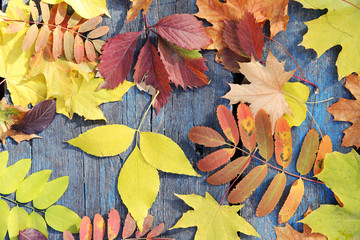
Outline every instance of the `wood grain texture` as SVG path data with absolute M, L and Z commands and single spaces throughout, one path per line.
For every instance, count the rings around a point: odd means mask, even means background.
M 97 212 L 105 216 L 111 208 L 116 208 L 124 219 L 127 211 L 117 192 L 117 178 L 122 165 L 130 152 L 127 151 L 119 156 L 108 158 L 95 158 L 63 142 L 75 137 L 89 129 L 106 124 L 123 124 L 136 129 L 150 100 L 149 95 L 133 88 L 123 98 L 122 102 L 104 104 L 101 107 L 108 122 L 100 121 L 85 121 L 76 115 L 72 121 L 61 115 L 57 115 L 55 120 L 48 129 L 40 133 L 41 138 L 19 144 L 7 139 L 7 145 L 10 157 L 9 165 L 23 158 L 32 158 L 31 172 L 47 169 L 53 170 L 51 179 L 66 175 L 70 175 L 70 183 L 68 189 L 58 203 L 66 206 L 78 213 L 81 217 L 87 215 L 92 219 Z M 199 125 L 219 128 L 216 118 L 216 109 L 219 104 L 228 104 L 225 100 L 220 98 L 229 90 L 227 83 L 232 81 L 232 74 L 223 69 L 221 65 L 214 62 L 214 52 L 204 52 L 209 70 L 206 74 L 212 80 L 209 85 L 198 89 L 190 90 L 175 89 L 167 105 L 155 116 L 154 109 L 146 117 L 141 130 L 164 134 L 178 143 L 195 167 L 197 161 L 209 153 L 208 149 L 194 145 L 188 138 L 188 132 L 194 126 Z M 343 86 L 343 81 L 337 81 L 335 62 L 340 49 L 336 46 L 318 58 L 313 50 L 307 50 L 298 45 L 306 31 L 305 21 L 317 17 L 321 12 L 301 9 L 301 5 L 291 1 L 289 7 L 290 21 L 286 32 L 279 33 L 275 38 L 286 48 L 299 64 L 308 80 L 317 83 L 321 91 L 315 95 L 312 86 L 309 101 L 317 101 L 335 97 L 332 101 L 316 104 L 308 104 L 309 108 L 324 134 L 330 135 L 334 145 L 334 150 L 348 152 L 347 148 L 340 148 L 342 131 L 348 127 L 348 123 L 332 122 L 332 117 L 324 110 L 340 97 L 351 97 Z M 210 192 L 218 202 L 226 190 L 226 186 L 212 186 L 205 182 L 207 176 L 204 172 L 201 178 L 182 176 L 160 172 L 161 184 L 159 193 L 150 213 L 154 215 L 156 224 L 164 222 L 167 230 L 190 208 L 172 194 L 198 194 L 204 196 L 206 191 Z M 265 181 L 252 196 L 245 201 L 241 215 L 250 222 L 264 239 L 276 239 L 273 225 L 277 225 L 277 218 L 281 205 L 277 206 L 271 214 L 261 218 L 257 217 L 255 213 L 257 206 L 271 179 L 279 172 L 269 168 L 268 176 Z M 109 26 L 110 30 L 104 39 L 111 37 L 120 32 L 139 31 L 144 28 L 144 19 L 141 17 L 125 25 L 126 12 L 130 6 L 130 1 L 116 0 L 107 0 L 108 6 L 112 18 L 104 18 L 103 24 Z M 296 229 L 300 230 L 302 226 L 296 222 L 300 220 L 309 205 L 314 209 L 323 203 L 336 203 L 331 191 L 322 185 L 305 182 L 305 195 L 299 208 L 289 222 Z M 163 17 L 176 13 L 196 13 L 195 0 L 154 0 L 149 9 L 147 15 L 150 26 Z M 308 129 L 315 128 L 314 122 L 309 116 L 300 128 L 293 128 L 293 160 L 287 170 L 296 174 L 296 160 L 303 140 Z M 284 51 L 274 43 L 269 43 L 265 46 L 270 49 L 278 59 L 287 61 L 286 69 L 291 70 L 297 67 Z M 196 228 L 178 229 L 166 232 L 166 236 L 182 240 L 193 240 Z M 295 178 L 287 175 L 287 186 L 280 202 L 283 203 Z M 61 234 L 50 229 L 49 239 L 62 239 Z M 253 159 L 246 173 L 260 163 Z M 137 48 L 136 57 L 145 39 L 143 35 Z M 241 239 L 256 239 L 258 238 L 241 235 Z M 133 71 L 127 79 L 132 80 Z M 151 36 L 151 40 L 156 44 L 155 38 Z M 8 1 L 2 1 L 3 7 Z M 275 159 L 269 161 L 275 165 Z M 301 76 L 298 70 L 295 75 Z

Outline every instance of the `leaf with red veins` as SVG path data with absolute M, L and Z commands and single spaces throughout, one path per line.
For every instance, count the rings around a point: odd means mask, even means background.
M 171 43 L 183 48 L 190 50 L 194 50 L 195 49 L 199 50 L 206 47 L 213 42 L 208 35 L 201 21 L 197 20 L 197 18 L 191 14 L 175 14 L 163 18 L 157 22 L 155 26 L 160 36 L 165 39 Z
M 188 87 L 192 89 L 194 87 L 199 87 L 208 84 L 208 79 L 204 72 L 208 70 L 205 64 L 205 58 L 196 50 L 189 50 L 182 48 L 180 48 L 175 45 L 170 43 L 163 39 L 159 38 L 159 42 L 158 45 L 161 59 L 164 64 L 166 69 L 170 76 L 170 81 L 176 85 L 176 87 L 180 86 L 185 89 Z
M 138 84 L 142 83 L 144 80 L 145 86 L 149 85 L 155 89 L 155 92 L 160 91 L 154 103 L 154 106 L 156 110 L 156 113 L 167 103 L 168 99 L 171 95 L 170 93 L 172 89 L 171 88 L 170 83 L 169 76 L 165 69 L 164 65 L 161 60 L 158 52 L 149 39 L 147 41 L 141 50 L 136 63 L 135 68 L 134 76 L 134 81 Z
M 133 60 L 134 53 L 136 46 L 137 41 L 139 37 L 142 32 L 129 32 L 124 34 L 119 34 L 112 38 L 107 41 L 103 47 L 103 50 L 98 67 L 100 73 L 106 80 L 99 88 L 103 88 L 112 89 L 116 88 L 119 84 L 123 83 L 127 76 L 130 71 Z

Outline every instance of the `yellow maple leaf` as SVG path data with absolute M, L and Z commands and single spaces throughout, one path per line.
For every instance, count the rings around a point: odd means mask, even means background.
M 149 7 L 152 1 L 153 0 L 129 0 L 133 3 L 130 9 L 127 14 L 127 20 L 128 22 L 133 20 L 137 17 L 140 10 L 144 10 L 143 11 L 144 16 Z

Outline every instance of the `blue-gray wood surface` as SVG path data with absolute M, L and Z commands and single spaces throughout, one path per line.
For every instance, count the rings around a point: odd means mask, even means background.
M 97 213 L 104 215 L 112 208 L 116 208 L 124 219 L 127 212 L 117 191 L 117 176 L 129 152 L 110 158 L 95 158 L 63 142 L 75 137 L 89 129 L 106 124 L 124 124 L 133 128 L 137 127 L 150 100 L 150 96 L 133 88 L 123 98 L 122 102 L 109 103 L 100 106 L 109 122 L 93 121 L 86 121 L 76 116 L 71 121 L 59 114 L 49 128 L 39 134 L 43 138 L 17 144 L 10 140 L 6 142 L 10 157 L 9 165 L 23 158 L 32 158 L 31 173 L 46 169 L 53 169 L 52 179 L 66 175 L 70 176 L 70 183 L 68 189 L 58 203 L 64 205 L 78 213 L 81 217 L 86 215 L 92 218 Z M 211 81 L 210 85 L 194 90 L 185 90 L 175 89 L 167 105 L 156 116 L 154 111 L 147 115 L 142 130 L 164 134 L 179 144 L 196 169 L 196 162 L 211 151 L 195 145 L 188 140 L 188 132 L 195 124 L 219 128 L 216 118 L 216 109 L 219 104 L 227 104 L 226 100 L 220 98 L 229 90 L 227 83 L 233 81 L 232 74 L 222 68 L 222 66 L 214 61 L 214 52 L 204 52 L 209 70 L 206 74 Z M 343 85 L 343 81 L 338 81 L 335 64 L 340 48 L 335 46 L 318 58 L 314 51 L 298 46 L 307 30 L 304 22 L 315 18 L 324 12 L 302 9 L 299 3 L 291 1 L 289 5 L 290 20 L 287 31 L 279 33 L 275 38 L 286 48 L 299 64 L 307 79 L 317 84 L 320 90 L 318 94 L 314 94 L 314 88 L 310 86 L 311 92 L 309 101 L 313 102 L 335 97 L 331 101 L 315 104 L 307 104 L 309 108 L 324 134 L 329 134 L 334 144 L 334 150 L 348 152 L 348 149 L 341 148 L 342 131 L 347 127 L 348 123 L 334 122 L 326 109 L 340 97 L 351 97 Z M 161 184 L 159 193 L 150 213 L 154 215 L 156 224 L 164 221 L 167 229 L 174 225 L 184 212 L 190 209 L 185 203 L 175 197 L 173 193 L 184 194 L 198 194 L 203 196 L 208 191 L 219 202 L 228 186 L 211 186 L 206 181 L 207 174 L 199 172 L 204 176 L 200 178 L 161 173 Z M 255 216 L 256 207 L 273 176 L 279 172 L 271 168 L 266 179 L 252 196 L 246 200 L 240 214 L 253 225 L 263 239 L 276 239 L 273 226 L 277 225 L 277 215 L 295 178 L 287 175 L 287 186 L 279 204 L 271 214 L 261 218 Z M 144 29 L 144 19 L 140 17 L 131 23 L 125 24 L 126 13 L 130 6 L 129 0 L 107 0 L 108 6 L 112 19 L 105 18 L 104 23 L 110 27 L 110 32 L 105 38 L 111 37 L 120 32 L 137 31 Z M 325 203 L 336 203 L 332 193 L 323 185 L 305 182 L 305 194 L 302 202 L 296 213 L 288 222 L 299 231 L 303 227 L 296 222 L 301 219 L 308 206 L 314 209 Z M 197 13 L 196 0 L 154 0 L 147 14 L 150 25 L 154 24 L 163 17 L 176 13 Z M 315 128 L 314 122 L 309 116 L 301 126 L 293 129 L 293 138 L 294 150 L 292 163 L 288 169 L 291 172 L 297 174 L 295 165 L 301 144 L 307 131 L 311 128 Z M 281 48 L 272 42 L 266 45 L 266 51 L 270 48 L 277 58 L 286 61 L 286 70 L 296 69 L 295 64 Z M 169 230 L 163 235 L 181 240 L 189 240 L 194 238 L 196 228 Z M 61 234 L 49 228 L 49 239 L 62 239 Z M 241 235 L 241 239 L 256 239 L 258 238 Z M 248 169 L 260 164 L 254 160 Z M 127 80 L 133 80 L 130 73 Z M 295 75 L 301 76 L 298 70 Z M 272 158 L 271 163 L 276 164 Z

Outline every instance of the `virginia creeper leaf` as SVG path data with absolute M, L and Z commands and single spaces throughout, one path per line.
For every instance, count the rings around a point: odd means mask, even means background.
M 250 103 L 250 109 L 255 115 L 260 109 L 264 109 L 270 116 L 272 124 L 272 129 L 274 130 L 276 121 L 285 113 L 292 115 L 292 113 L 283 93 L 283 88 L 286 83 L 292 76 L 295 70 L 288 72 L 284 71 L 285 62 L 280 63 L 270 52 L 267 58 L 266 66 L 264 66 L 258 62 L 252 57 L 252 58 L 250 63 L 239 63 L 240 67 L 240 71 L 250 82 L 250 84 L 244 85 L 230 84 L 231 90 L 223 98 L 229 99 L 231 104 L 239 102 L 246 102 Z
M 143 10 L 143 14 L 145 14 L 149 7 L 152 1 L 153 0 L 130 0 L 132 3 L 132 5 L 127 14 L 127 22 L 134 20 L 137 17 L 140 10 Z
M 256 135 L 256 140 L 258 144 L 258 147 L 260 155 L 268 161 L 272 156 L 274 152 L 273 136 L 272 135 L 271 124 L 269 116 L 263 109 L 260 109 L 256 115 L 255 119 Z
M 108 229 L 107 231 L 108 237 L 109 240 L 111 240 L 115 239 L 118 235 L 120 229 L 120 225 L 121 219 L 119 214 L 117 210 L 115 209 L 111 209 L 109 214 L 108 217 L 107 225 Z
M 112 156 L 118 155 L 128 149 L 133 141 L 135 133 L 135 130 L 124 125 L 107 125 L 105 126 L 100 126 L 89 130 L 75 138 L 68 141 L 67 142 L 72 145 L 78 147 L 82 150 L 89 154 L 94 155 L 99 157 Z
M 301 202 L 302 198 L 304 194 L 304 185 L 303 180 L 299 177 L 293 184 L 290 190 L 290 192 L 288 196 L 279 213 L 279 217 L 278 221 L 280 224 L 283 223 L 287 222 L 293 215 L 297 209 Z
M 360 155 L 353 150 L 346 154 L 338 152 L 334 152 L 326 154 L 324 162 L 324 169 L 316 177 L 325 183 L 337 196 L 343 204 L 343 207 L 335 205 L 324 204 L 304 218 L 301 222 L 306 224 L 311 228 L 313 232 L 321 233 L 327 236 L 329 240 L 338 239 L 356 239 L 360 237 L 360 211 L 358 207 L 360 203 L 360 176 Z
M 42 189 L 46 184 L 49 178 L 52 171 L 50 170 L 43 170 L 32 174 L 23 181 L 21 183 L 17 189 L 16 194 L 16 199 L 18 202 L 25 203 L 29 202 L 36 198 Z
M 318 132 L 314 129 L 310 129 L 306 135 L 302 145 L 300 153 L 297 162 L 296 167 L 298 172 L 302 175 L 304 175 L 310 172 L 314 164 L 316 158 L 316 154 L 318 150 L 319 146 L 319 136 Z
M 239 239 L 237 232 L 239 231 L 245 234 L 260 237 L 256 230 L 243 218 L 236 213 L 242 208 L 242 205 L 235 205 L 231 206 L 227 205 L 219 205 L 213 197 L 208 192 L 204 197 L 192 194 L 190 195 L 175 195 L 183 200 L 187 204 L 195 210 L 190 210 L 183 214 L 183 215 L 177 223 L 170 229 L 179 228 L 197 227 L 197 231 L 194 240 L 215 240 L 222 239 L 235 240 Z
M 238 122 L 240 133 L 241 139 L 244 146 L 251 152 L 255 149 L 256 145 L 256 133 L 255 122 L 252 114 L 250 108 L 246 105 L 242 103 L 238 105 L 237 112 Z
M 324 165 L 323 164 L 325 156 L 327 153 L 331 153 L 333 151 L 332 148 L 332 143 L 331 138 L 327 135 L 325 135 L 321 141 L 319 146 L 319 150 L 314 164 L 314 170 L 313 168 L 314 175 L 315 175 L 319 174 L 322 170 Z
M 112 38 L 108 39 L 103 47 L 103 51 L 100 57 L 100 62 L 98 66 L 99 71 L 106 80 L 106 82 L 100 86 L 103 88 L 112 89 L 123 83 L 130 70 L 133 59 L 135 49 L 137 40 L 142 32 L 130 32 L 123 34 L 119 34 Z
M 230 159 L 235 153 L 236 149 L 234 148 L 223 148 L 209 154 L 199 161 L 197 167 L 198 165 L 199 170 L 206 172 L 208 172 L 214 170 L 224 164 L 231 160 Z
M 195 172 L 181 148 L 171 139 L 163 135 L 157 133 L 149 132 L 141 132 L 140 137 L 140 149 L 143 156 L 146 162 L 157 169 L 161 171 L 179 174 L 183 174 L 193 176 L 201 176 Z
M 158 21 L 155 26 L 160 36 L 165 39 L 169 42 L 181 48 L 189 50 L 199 50 L 208 46 L 211 42 L 211 38 L 207 34 L 201 22 L 194 16 L 190 14 L 174 14 L 163 18 Z
M 88 216 L 84 216 L 81 221 L 80 226 L 79 236 L 80 240 L 91 240 L 92 238 L 92 226 L 90 218 Z
M 31 165 L 31 159 L 24 159 L 17 161 L 15 164 L 8 167 L 4 171 L 0 180 L 0 193 L 6 195 L 11 193 L 15 191 L 23 180 L 28 172 L 29 172 Z
M 105 226 L 105 222 L 103 218 L 100 214 L 95 214 L 93 222 L 93 239 L 96 240 L 103 240 L 105 235 L 105 230 L 106 230 Z
M 149 210 L 154 202 L 160 187 L 160 181 L 158 171 L 152 166 L 147 163 L 138 147 L 135 147 L 133 151 L 125 162 L 120 172 L 118 179 L 118 190 L 122 200 L 128 209 L 128 212 L 132 215 L 140 230 Z
M 199 126 L 195 126 L 190 130 L 189 135 L 190 140 L 195 143 L 203 145 L 207 147 L 216 147 L 224 145 L 226 142 L 224 139 L 218 132 L 211 128 L 207 127 Z
M 37 230 L 33 228 L 28 228 L 23 231 L 20 230 L 18 239 L 21 240 L 47 240 L 47 238 L 44 234 Z
M 291 131 L 290 127 L 288 123 L 284 118 L 280 118 L 277 122 L 276 124 L 275 131 L 275 157 L 278 164 L 284 168 L 285 168 L 290 164 L 292 156 L 292 140 Z
M 225 135 L 235 146 L 238 145 L 239 141 L 239 130 L 236 124 L 235 118 L 234 117 L 229 109 L 223 105 L 219 105 L 217 109 L 217 117 L 219 121 L 219 123 Z
M 58 178 L 51 181 L 47 183 L 46 184 L 39 193 L 37 197 L 33 200 L 33 205 L 38 209 L 45 209 L 47 208 L 53 204 L 63 195 L 67 188 L 69 183 L 69 178 L 68 176 L 65 176 Z
M 24 209 L 17 206 L 16 206 L 11 209 L 8 220 L 8 233 L 10 240 L 14 240 L 17 239 L 20 230 L 24 230 L 27 228 L 28 218 L 28 213 Z
M 285 173 L 279 173 L 274 177 L 262 198 L 256 210 L 256 214 L 258 217 L 262 217 L 270 213 L 275 207 L 280 199 L 286 185 L 286 177 Z
M 258 166 L 251 170 L 235 187 L 229 194 L 228 196 L 228 200 L 229 202 L 234 204 L 243 202 L 243 201 L 251 195 L 262 182 L 265 178 L 267 174 L 267 165 L 261 165 L 263 166 Z
M 8 223 L 9 219 L 10 209 L 8 205 L 4 200 L 0 200 L 0 213 L 1 211 L 0 220 L 0 237 L 1 239 L 5 239 L 6 234 L 8 229 Z
M 132 217 L 130 213 L 128 213 L 126 217 L 124 225 L 122 234 L 122 238 L 126 239 L 132 235 L 136 229 L 136 222 Z
M 304 223 L 304 229 L 303 233 L 301 233 L 292 228 L 287 222 L 285 226 L 286 227 L 280 227 L 274 226 L 277 237 L 276 240 L 296 240 L 300 239 L 311 240 L 325 240 L 329 239 L 325 236 L 321 234 L 317 233 L 311 233 L 311 229 L 307 227 L 306 229 Z
M 48 225 L 54 229 L 62 232 L 66 230 L 70 231 L 72 233 L 78 233 L 79 231 L 81 219 L 76 213 L 63 206 L 59 205 L 54 205 L 50 207 L 45 211 L 45 219 Z
M 46 100 L 36 104 L 29 112 L 20 123 L 15 123 L 17 124 L 12 125 L 12 129 L 27 134 L 31 134 L 42 131 L 48 127 L 54 119 L 55 118 L 56 110 L 56 102 L 53 100 Z
M 30 229 L 28 228 L 34 229 L 38 231 L 42 234 L 47 238 L 48 236 L 47 225 L 43 217 L 39 214 L 34 211 L 30 213 L 28 217 L 28 221 L 27 228 Z

